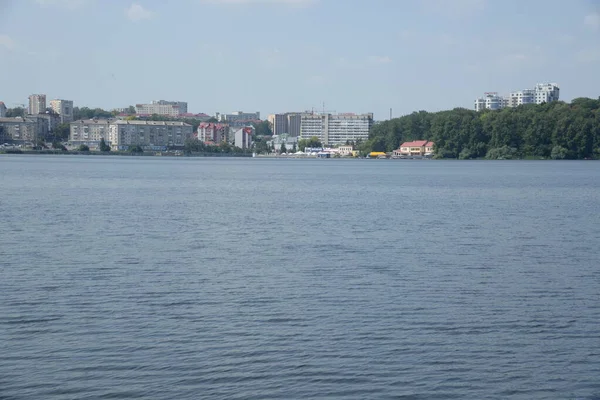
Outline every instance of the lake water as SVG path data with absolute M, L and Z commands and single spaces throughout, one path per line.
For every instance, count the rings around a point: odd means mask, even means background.
M 600 399 L 600 162 L 220 159 L 0 155 L 0 399 L 452 399 Z

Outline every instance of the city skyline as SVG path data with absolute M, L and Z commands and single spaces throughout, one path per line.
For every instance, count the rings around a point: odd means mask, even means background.
M 500 3 L 487 0 L 415 0 L 404 2 L 381 0 L 366 2 L 355 0 L 342 3 L 332 0 L 186 0 L 173 7 L 154 0 L 127 2 L 88 0 L 44 0 L 0 1 L 0 57 L 5 71 L 0 75 L 1 99 L 10 108 L 27 102 L 27 95 L 44 92 L 51 98 L 74 100 L 75 105 L 110 109 L 148 102 L 153 99 L 176 99 L 187 102 L 191 113 L 233 112 L 237 110 L 259 111 L 263 118 L 270 114 L 324 108 L 334 112 L 374 113 L 376 120 L 388 119 L 390 107 L 395 118 L 418 110 L 435 111 L 457 107 L 472 108 L 472 100 L 484 91 L 509 91 L 527 87 L 533 82 L 561 82 L 561 100 L 569 101 L 576 97 L 598 97 L 600 86 L 594 75 L 600 64 L 600 2 L 589 0 L 568 2 L 531 0 L 525 10 L 517 0 Z M 52 32 L 47 41 L 39 41 L 39 32 Z

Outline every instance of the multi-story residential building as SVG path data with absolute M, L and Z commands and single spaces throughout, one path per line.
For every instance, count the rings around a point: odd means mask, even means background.
M 230 114 L 224 114 L 216 113 L 216 117 L 219 122 L 227 123 L 231 126 L 244 126 L 248 125 L 252 122 L 259 121 L 260 119 L 260 112 L 250 113 L 246 113 L 242 111 L 238 111 Z
M 315 136 L 325 145 L 337 145 L 344 144 L 348 141 L 355 142 L 359 140 L 366 141 L 373 124 L 373 114 L 371 113 L 357 115 L 352 113 L 340 114 L 331 114 L 327 113 L 319 114 L 314 114 L 303 114 L 301 117 L 300 135 L 302 139 L 308 139 Z
M 295 137 L 300 136 L 300 132 L 301 118 L 302 113 L 285 113 L 281 114 L 273 114 L 269 115 L 268 120 L 271 126 L 274 135 L 288 134 Z
M 6 107 L 4 102 L 0 101 L 0 118 L 4 118 L 6 117 L 7 107 Z
M 537 83 L 533 89 L 527 89 L 511 92 L 509 96 L 503 97 L 494 92 L 485 93 L 484 97 L 476 99 L 474 103 L 474 107 L 476 111 L 480 111 L 484 109 L 498 110 L 507 107 L 515 107 L 526 104 L 540 104 L 559 100 L 560 90 L 558 84 L 554 83 Z
M 192 125 L 177 121 L 134 121 L 109 119 L 76 120 L 70 124 L 70 143 L 79 144 L 97 145 L 103 139 L 116 150 L 123 150 L 133 145 L 139 145 L 146 149 L 157 150 L 165 149 L 172 146 L 183 146 L 186 140 L 191 138 L 193 129 Z
M 40 138 L 44 136 L 46 128 L 45 121 L 42 119 L 25 116 L 27 117 L 4 118 L 0 118 L 0 126 L 2 129 L 4 138 L 18 143 L 36 142 L 38 138 Z
M 60 119 L 60 123 L 67 123 L 73 121 L 73 101 L 69 100 L 55 99 L 50 101 L 50 107 L 55 113 L 59 115 Z
M 480 111 L 484 109 L 488 109 L 495 110 L 501 109 L 507 106 L 508 102 L 507 98 L 501 97 L 495 92 L 487 92 L 484 97 L 475 100 L 475 110 Z
M 249 126 L 247 127 L 243 127 L 236 130 L 234 137 L 234 145 L 242 149 L 249 149 L 253 143 L 252 139 L 254 132 L 254 128 Z
M 187 102 L 173 101 L 157 100 L 159 101 L 153 101 L 149 104 L 136 104 L 135 108 L 136 114 L 141 115 L 150 115 L 154 114 L 174 117 L 178 116 L 182 114 L 187 114 Z
M 109 126 L 115 120 L 99 119 L 90 119 L 88 120 L 78 120 L 70 123 L 70 134 L 69 141 L 73 144 L 82 144 L 93 145 L 99 143 L 101 139 L 108 141 L 109 139 Z
M 46 94 L 33 94 L 29 96 L 29 105 L 28 114 L 32 115 L 44 113 L 46 110 Z
M 197 136 L 199 141 L 207 143 L 220 143 L 226 141 L 230 141 L 229 136 L 230 128 L 228 124 L 212 123 L 203 122 L 198 125 Z M 232 136 L 236 135 L 234 133 Z
M 162 121 L 116 120 L 109 124 L 109 144 L 119 150 L 123 150 L 128 148 L 133 145 L 137 145 L 149 150 L 162 150 L 171 147 L 181 147 L 185 145 L 186 140 L 192 137 L 193 129 L 192 125 L 178 121 Z

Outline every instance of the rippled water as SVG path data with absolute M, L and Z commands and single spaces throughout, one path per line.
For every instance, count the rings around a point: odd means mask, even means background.
M 346 399 L 599 399 L 600 393 L 600 164 L 593 162 L 469 162 L 358 160 L 189 159 L 53 156 L 0 156 L 0 399 L 286 399 L 309 398 Z

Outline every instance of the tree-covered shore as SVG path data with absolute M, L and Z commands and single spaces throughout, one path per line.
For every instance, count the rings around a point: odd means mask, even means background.
M 537 105 L 527 105 L 495 111 L 487 110 L 479 112 L 461 108 L 438 112 L 421 111 L 380 123 L 374 126 L 367 141 L 362 146 L 363 152 L 374 151 L 383 151 L 390 152 L 398 148 L 402 142 L 421 139 L 435 141 L 435 158 L 454 158 L 461 159 L 482 158 L 495 159 L 528 158 L 577 159 L 600 158 L 600 99 L 578 98 L 569 103 L 560 101 Z

